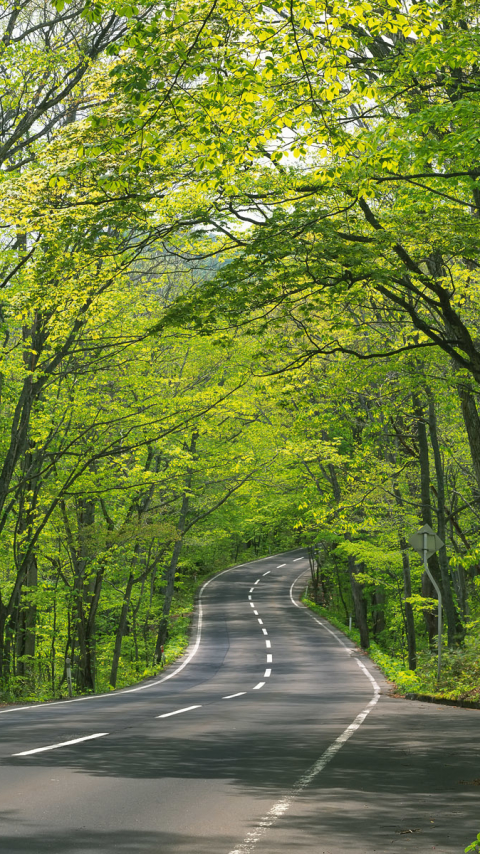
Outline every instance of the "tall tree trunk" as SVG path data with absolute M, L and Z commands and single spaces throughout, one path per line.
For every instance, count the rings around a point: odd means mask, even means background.
M 464 629 L 453 598 L 446 544 L 445 501 L 445 484 L 443 467 L 438 439 L 437 424 L 434 396 L 428 388 L 429 429 L 437 481 L 437 526 L 438 534 L 444 544 L 439 551 L 438 557 L 442 582 L 443 601 L 447 618 L 447 631 L 448 645 L 453 648 L 464 636 Z
M 110 685 L 115 689 L 117 678 L 119 661 L 121 653 L 122 640 L 125 634 L 128 613 L 131 595 L 135 581 L 133 571 L 129 576 L 123 599 L 121 613 L 119 623 L 117 629 L 110 676 Z
M 348 556 L 348 569 L 355 614 L 356 623 L 360 633 L 360 639 L 362 648 L 367 649 L 369 646 L 369 635 L 367 619 L 367 604 L 364 596 L 363 587 L 356 579 L 357 572 L 360 571 L 357 567 L 353 556 Z M 333 464 L 328 464 L 330 479 L 335 500 L 340 503 L 341 497 L 341 493 L 335 468 Z M 344 539 L 351 540 L 350 536 L 346 534 Z
M 462 414 L 467 434 L 472 462 L 473 470 L 476 479 L 477 493 L 480 494 L 480 419 L 474 395 L 470 387 L 464 383 L 460 383 L 456 386 L 461 405 Z
M 369 645 L 369 633 L 367 619 L 367 610 L 366 603 L 363 591 L 363 586 L 356 579 L 357 572 L 361 571 L 361 567 L 357 567 L 354 557 L 349 554 L 348 561 L 348 567 L 355 612 L 356 623 L 360 633 L 360 642 L 363 649 L 368 649 Z
M 189 496 L 184 494 L 182 502 L 182 508 L 179 523 L 179 536 L 174 546 L 166 577 L 166 583 L 162 613 L 158 631 L 155 653 L 157 663 L 160 663 L 162 655 L 162 648 L 168 636 L 168 621 L 173 598 L 175 578 L 178 562 L 180 556 L 183 543 L 183 529 L 181 525 L 183 517 L 183 525 L 188 510 Z
M 417 395 L 413 395 L 413 404 L 416 417 L 416 425 L 419 449 L 420 478 L 421 494 L 421 510 L 422 524 L 433 527 L 433 522 L 430 491 L 430 469 L 428 439 L 424 414 L 421 402 Z M 424 609 L 423 614 L 428 633 L 430 646 L 433 647 L 435 637 L 437 630 L 437 615 L 430 609 Z M 436 598 L 436 592 L 426 572 L 422 576 L 422 597 L 431 599 Z M 442 586 L 437 554 L 433 554 L 430 560 L 430 569 L 440 587 Z
M 408 661 L 410 670 L 415 670 L 417 666 L 416 639 L 415 633 L 414 614 L 412 606 L 410 602 L 404 601 L 405 611 L 405 617 L 407 641 Z M 402 566 L 403 580 L 404 596 L 406 600 L 412 596 L 411 576 L 408 549 L 409 548 L 405 537 L 400 536 L 400 544 L 402 556 Z
M 190 501 L 190 491 L 193 475 L 193 466 L 191 465 L 187 470 L 185 488 L 183 495 L 179 519 L 177 527 L 178 534 L 173 550 L 166 577 L 166 585 L 162 615 L 160 620 L 155 651 L 156 663 L 160 663 L 162 655 L 162 648 L 167 638 L 168 632 L 168 620 L 172 604 L 176 571 L 183 544 L 183 538 Z M 189 450 L 191 457 L 195 455 L 197 444 L 198 432 L 194 431 L 192 435 Z
M 23 676 L 31 670 L 31 666 L 22 658 L 27 655 L 31 663 L 35 657 L 36 639 L 37 605 L 31 602 L 29 604 L 18 609 L 17 632 L 16 643 L 17 665 L 17 674 Z M 30 589 L 36 589 L 38 584 L 38 571 L 37 562 L 35 554 L 30 554 L 28 561 L 28 567 L 26 571 L 26 586 Z

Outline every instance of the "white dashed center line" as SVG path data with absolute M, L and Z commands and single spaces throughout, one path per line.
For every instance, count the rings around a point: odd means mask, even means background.
M 267 635 L 268 633 L 266 629 L 264 628 L 262 628 L 262 631 L 264 635 Z
M 270 677 L 271 673 L 271 669 L 269 668 L 265 669 L 264 678 L 269 677 Z
M 260 581 L 260 579 L 258 579 L 255 581 L 255 585 L 257 585 Z
M 194 705 L 177 710 L 157 716 L 157 718 L 165 718 L 182 713 L 201 707 L 201 703 L 200 705 Z
M 285 566 L 286 566 L 285 562 L 284 564 L 278 565 L 277 568 L 281 568 Z
M 256 610 L 254 610 L 254 615 L 258 616 L 258 611 Z
M 223 697 L 223 699 L 226 699 L 235 698 L 246 694 L 247 692 L 243 691 L 245 692 L 239 692 L 229 695 Z
M 268 640 L 265 641 L 266 645 L 267 648 L 271 648 L 271 644 L 270 640 L 266 639 Z
M 257 690 L 262 688 L 265 684 L 265 682 L 260 682 L 255 686 L 254 686 L 253 690 Z
M 269 569 L 268 572 L 267 570 L 264 574 L 263 572 L 263 576 L 265 576 L 271 572 Z
M 252 597 L 249 593 L 248 598 L 248 600 L 252 600 Z
M 272 654 L 267 654 L 267 663 L 272 663 L 273 658 Z
M 255 606 L 253 602 L 250 602 L 250 606 L 253 608 L 255 608 Z
M 94 739 L 108 735 L 108 733 L 99 733 L 58 743 L 13 754 L 15 756 L 25 756 L 64 747 Z
M 261 625 L 263 625 L 263 620 L 260 618 L 258 618 L 258 623 Z
M 249 593 L 252 593 L 254 591 L 254 587 L 251 587 L 249 591 Z

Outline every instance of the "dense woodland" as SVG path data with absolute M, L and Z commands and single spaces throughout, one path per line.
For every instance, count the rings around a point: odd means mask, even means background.
M 446 545 L 428 563 L 444 595 L 446 665 L 444 690 L 478 698 L 480 559 L 480 231 L 480 10 L 478 0 L 327 0 L 207 0 L 4 1 L 0 5 L 0 241 L 1 438 L 0 443 L 0 676 L 3 701 L 66 695 L 65 659 L 72 658 L 75 692 L 106 690 L 159 671 L 163 647 L 172 658 L 182 647 L 195 587 L 207 574 L 242 560 L 299 546 L 310 547 L 312 574 L 309 596 L 341 625 L 352 619 L 361 644 L 389 655 L 401 671 L 417 671 L 433 687 L 437 625 L 435 591 L 407 537 L 422 524 L 432 525 Z

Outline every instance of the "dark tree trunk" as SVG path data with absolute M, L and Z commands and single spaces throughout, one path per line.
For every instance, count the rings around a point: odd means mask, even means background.
M 367 619 L 367 610 L 366 603 L 363 592 L 363 586 L 356 579 L 357 572 L 362 570 L 357 566 L 352 555 L 348 556 L 348 566 L 355 612 L 356 623 L 360 633 L 360 641 L 362 648 L 367 649 L 369 646 L 369 633 Z
M 445 484 L 443 467 L 438 439 L 437 424 L 434 399 L 430 389 L 428 395 L 429 417 L 429 430 L 433 453 L 437 484 L 437 526 L 438 534 L 444 544 L 439 551 L 438 557 L 442 582 L 443 599 L 447 620 L 447 630 L 448 644 L 451 648 L 463 639 L 465 632 L 453 598 L 446 544 L 445 501 Z
M 385 612 L 384 608 L 385 604 L 385 591 L 381 588 L 377 588 L 374 593 L 372 602 L 373 632 L 375 640 L 377 639 L 380 634 L 384 631 L 386 626 L 385 619 Z
M 121 652 L 122 641 L 125 634 L 128 613 L 131 595 L 135 581 L 133 573 L 130 573 L 123 599 L 121 613 L 119 623 L 116 634 L 115 644 L 110 676 L 110 684 L 115 689 L 117 678 L 118 668 Z
M 193 468 L 191 465 L 187 471 L 185 489 L 182 498 L 182 502 L 178 525 L 178 538 L 174 546 L 166 577 L 166 585 L 162 612 L 162 616 L 160 620 L 155 651 L 155 656 L 157 663 L 161 663 L 162 653 L 162 648 L 167 638 L 168 632 L 168 621 L 173 598 L 175 578 L 178 562 L 183 544 L 183 540 L 190 501 L 190 491 L 193 475 Z M 195 430 L 192 435 L 189 450 L 192 457 L 195 455 L 197 444 L 198 434 Z
M 466 384 L 460 383 L 457 388 L 460 401 L 462 414 L 468 438 L 473 469 L 476 481 L 477 493 L 480 494 L 480 420 L 474 395 L 471 390 Z
M 414 618 L 414 614 L 412 606 L 410 602 L 404 601 L 405 611 L 405 616 L 407 643 L 409 670 L 415 670 L 417 665 L 416 642 Z M 403 535 L 400 539 L 400 545 L 402 552 L 403 583 L 405 600 L 411 597 L 412 593 L 410 567 L 408 549 L 408 545 Z
M 430 469 L 428 439 L 423 409 L 420 400 L 417 395 L 413 395 L 413 402 L 416 419 L 416 425 L 419 449 L 420 478 L 421 492 L 421 512 L 422 524 L 433 527 L 433 522 L 430 492 Z M 437 614 L 427 607 L 423 612 L 428 634 L 430 646 L 433 648 L 435 638 L 437 631 Z M 437 598 L 435 590 L 427 574 L 424 572 L 422 576 L 422 597 L 432 599 Z M 435 553 L 430 559 L 429 563 L 431 571 L 440 587 L 442 586 L 437 555 Z

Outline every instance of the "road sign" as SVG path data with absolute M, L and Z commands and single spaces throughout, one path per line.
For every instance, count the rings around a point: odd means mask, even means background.
M 427 535 L 426 542 L 427 547 L 426 552 L 426 557 L 428 558 L 440 549 L 445 544 L 432 529 L 429 525 L 425 525 L 409 537 L 409 543 L 423 558 L 424 552 L 425 533 Z

